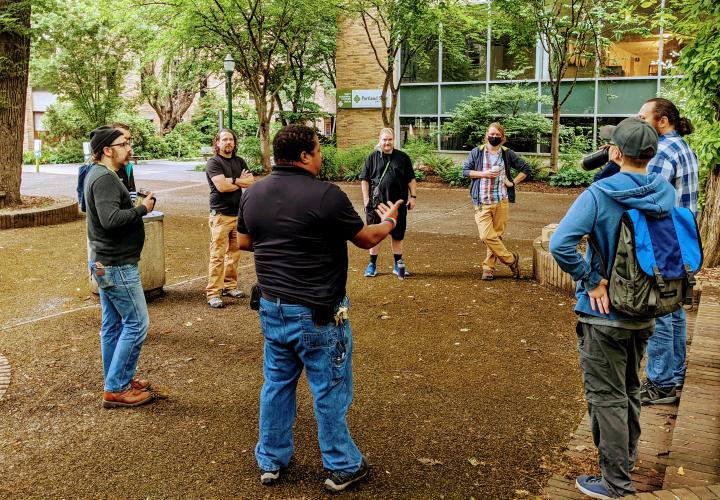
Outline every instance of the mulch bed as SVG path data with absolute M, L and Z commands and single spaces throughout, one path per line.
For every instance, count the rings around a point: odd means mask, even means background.
M 3 208 L 0 208 L 0 214 L 6 214 L 15 213 L 23 210 L 40 208 L 52 206 L 56 201 L 54 198 L 41 196 L 21 196 L 21 204 Z

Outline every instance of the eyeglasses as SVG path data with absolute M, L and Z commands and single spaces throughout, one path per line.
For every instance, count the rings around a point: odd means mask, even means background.
M 113 144 L 107 147 L 126 147 L 127 149 L 131 149 L 133 145 L 133 141 L 131 140 L 127 140 L 127 141 L 121 143 L 115 144 Z

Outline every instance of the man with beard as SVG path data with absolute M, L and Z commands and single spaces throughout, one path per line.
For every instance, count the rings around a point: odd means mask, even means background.
M 151 192 L 138 207 L 134 207 L 129 194 L 117 173 L 126 166 L 132 155 L 132 142 L 125 139 L 121 130 L 102 126 L 90 134 L 94 163 L 88 174 L 84 188 L 84 196 L 87 206 L 87 232 L 90 250 L 90 270 L 98 286 L 102 309 L 101 348 L 104 376 L 103 408 L 132 407 L 151 402 L 154 398 L 150 381 L 134 378 L 140 353 L 149 325 L 149 317 L 138 267 L 138 263 L 144 243 L 144 225 L 142 217 L 153 210 L 156 200 Z
M 210 257 L 206 295 L 209 307 L 221 309 L 224 305 L 221 295 L 236 298 L 242 298 L 246 295 L 238 288 L 237 269 L 240 256 L 240 250 L 237 244 L 237 220 L 239 204 L 243 189 L 248 187 L 255 181 L 244 160 L 236 155 L 237 147 L 237 137 L 231 129 L 223 129 L 214 137 L 213 144 L 216 155 L 208 160 L 206 174 L 210 189 L 210 206 L 209 225 L 211 232 Z

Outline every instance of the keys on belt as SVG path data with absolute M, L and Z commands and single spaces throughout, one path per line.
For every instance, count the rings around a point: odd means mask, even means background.
M 335 314 L 334 319 L 336 326 L 344 325 L 345 321 L 349 320 L 348 308 L 345 306 L 340 306 Z

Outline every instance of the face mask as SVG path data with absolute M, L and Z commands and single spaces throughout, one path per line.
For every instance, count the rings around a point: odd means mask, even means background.
M 500 145 L 502 141 L 502 138 L 500 137 L 496 137 L 492 136 L 494 137 L 488 137 L 488 143 L 494 147 L 496 147 Z

